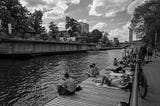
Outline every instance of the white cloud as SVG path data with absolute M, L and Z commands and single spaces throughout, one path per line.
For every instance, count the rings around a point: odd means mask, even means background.
M 47 32 L 49 32 L 49 28 L 48 25 L 44 24 L 41 25 L 44 26 Z
M 100 0 L 93 0 L 93 3 L 89 5 L 90 8 L 89 15 L 101 16 L 102 14 L 97 12 L 95 9 L 96 7 L 103 6 L 103 2 Z
M 127 9 L 127 11 L 129 14 L 133 14 L 135 8 L 140 5 L 144 3 L 144 1 L 147 1 L 145 0 L 135 0 L 131 3 L 130 4 Z
M 119 41 L 128 41 L 129 37 L 129 32 L 128 28 L 130 24 L 129 21 L 128 23 L 122 26 L 122 28 L 119 28 L 118 30 L 118 28 L 110 31 L 109 36 L 110 34 L 109 39 L 113 39 L 114 37 L 118 37 Z
M 108 17 L 112 17 L 116 16 L 116 14 L 122 11 L 128 10 L 127 11 L 127 13 L 132 14 L 135 8 L 140 5 L 146 1 L 148 0 L 93 0 L 92 4 L 89 5 L 90 8 L 89 15 L 102 16 Z
M 69 5 L 74 4 L 79 4 L 80 2 L 80 0 L 20 0 L 20 3 L 24 6 L 30 11 L 32 12 L 36 9 L 37 10 L 39 10 L 43 11 L 43 18 L 42 16 L 43 21 L 50 20 L 56 20 L 64 17 L 65 15 L 65 10 L 67 10 L 69 6 Z M 43 23 L 47 30 L 48 30 L 48 23 Z M 59 23 L 59 25 L 62 25 L 62 23 Z
M 116 11 L 111 11 L 107 13 L 106 12 L 105 17 L 112 17 L 116 16 L 117 11 L 116 13 Z
M 86 23 L 88 21 L 85 19 L 79 19 L 78 22 L 82 22 Z
M 122 11 L 126 10 L 126 9 L 132 0 L 93 0 L 93 3 L 89 5 L 90 8 L 89 15 L 101 16 L 112 17 L 116 16 L 117 13 Z
M 60 31 L 65 30 L 65 24 L 67 23 L 63 22 L 60 22 L 56 25 L 58 26 Z
M 61 18 L 66 14 L 64 13 L 67 8 L 68 10 L 69 5 L 72 4 L 79 4 L 80 2 L 80 0 L 20 0 L 21 4 L 24 6 L 26 6 L 32 13 L 35 9 L 42 10 L 44 13 L 45 18 L 48 18 L 57 19 Z
M 100 22 L 98 23 L 92 27 L 93 28 L 89 31 L 91 31 L 95 29 L 102 30 L 106 30 L 107 24 L 103 22 Z

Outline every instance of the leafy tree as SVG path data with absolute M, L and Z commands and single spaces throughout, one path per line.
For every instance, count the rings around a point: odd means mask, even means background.
M 102 43 L 104 44 L 108 44 L 109 42 L 109 40 L 107 36 L 109 35 L 108 32 L 105 32 L 102 38 Z
M 92 32 L 87 33 L 86 38 L 86 43 L 91 43 L 92 42 L 92 38 L 91 33 Z
M 69 31 L 67 32 L 71 35 L 69 36 L 76 36 L 80 35 L 80 25 L 77 20 L 74 19 L 69 17 L 66 17 L 66 23 L 65 28 Z
M 49 24 L 50 32 L 49 32 L 51 37 L 54 39 L 56 39 L 58 34 L 58 30 L 59 30 L 57 26 L 54 22 L 51 21 Z
M 42 19 L 43 13 L 39 10 L 35 10 L 33 14 L 31 16 L 30 23 L 31 21 L 31 26 L 33 29 L 33 31 L 37 32 L 35 33 L 39 33 L 43 32 L 42 23 Z
M 11 31 L 14 33 L 21 32 L 19 31 L 24 32 L 27 26 L 26 27 L 25 22 L 27 18 L 28 13 L 29 13 L 27 9 L 20 4 L 18 0 L 0 0 L 0 19 L 2 19 L 2 23 L 3 29 L 5 32 L 8 32 L 8 23 L 11 23 L 12 25 L 13 30 Z
M 143 38 L 143 41 L 148 42 L 152 44 L 154 43 L 155 35 L 155 33 L 160 34 L 160 23 L 159 25 L 160 21 L 160 1 L 158 0 L 149 0 L 151 1 L 146 1 L 145 3 L 140 6 L 139 6 L 135 9 L 133 17 L 131 21 L 134 27 L 134 29 L 136 33 L 138 38 Z M 160 39 L 159 35 L 158 38 L 159 39 Z
M 98 29 L 95 29 L 91 32 L 92 40 L 93 43 L 98 43 L 99 39 L 101 39 L 103 35 L 102 34 Z
M 109 43 L 109 41 L 108 37 L 104 35 L 102 38 L 102 43 L 105 44 Z

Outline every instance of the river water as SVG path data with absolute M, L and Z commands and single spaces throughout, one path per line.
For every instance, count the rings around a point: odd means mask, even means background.
M 108 65 L 112 64 L 113 60 L 114 57 L 120 58 L 122 55 L 122 50 L 109 50 L 107 51 L 97 51 L 85 53 L 81 53 L 71 54 L 62 55 L 46 56 L 38 57 L 27 60 L 16 60 L 6 59 L 0 60 L 0 106 L 42 106 L 42 105 L 56 97 L 56 84 L 58 84 L 63 75 L 66 71 L 70 73 L 71 77 L 80 82 L 86 79 L 83 74 L 88 70 L 89 66 L 91 63 L 95 63 L 100 70 L 107 66 Z

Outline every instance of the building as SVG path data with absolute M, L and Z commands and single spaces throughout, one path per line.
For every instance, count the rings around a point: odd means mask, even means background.
M 88 33 L 89 31 L 89 24 L 83 22 L 79 22 L 80 26 L 80 31 L 81 35 L 83 33 Z
M 133 24 L 130 24 L 128 28 L 129 30 L 129 42 L 130 44 L 133 40 L 133 32 L 134 28 Z
M 114 47 L 115 45 L 116 47 L 119 46 L 119 41 L 117 37 L 113 38 Z
M 127 28 L 129 29 L 129 42 L 131 43 L 133 40 L 133 30 L 131 28 Z
M 113 39 L 114 43 L 120 42 L 119 41 L 117 37 L 116 37 L 114 38 Z

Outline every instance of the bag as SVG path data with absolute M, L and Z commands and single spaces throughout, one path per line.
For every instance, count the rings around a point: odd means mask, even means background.
M 76 91 L 78 91 L 82 90 L 82 87 L 80 86 L 79 85 L 76 89 Z

